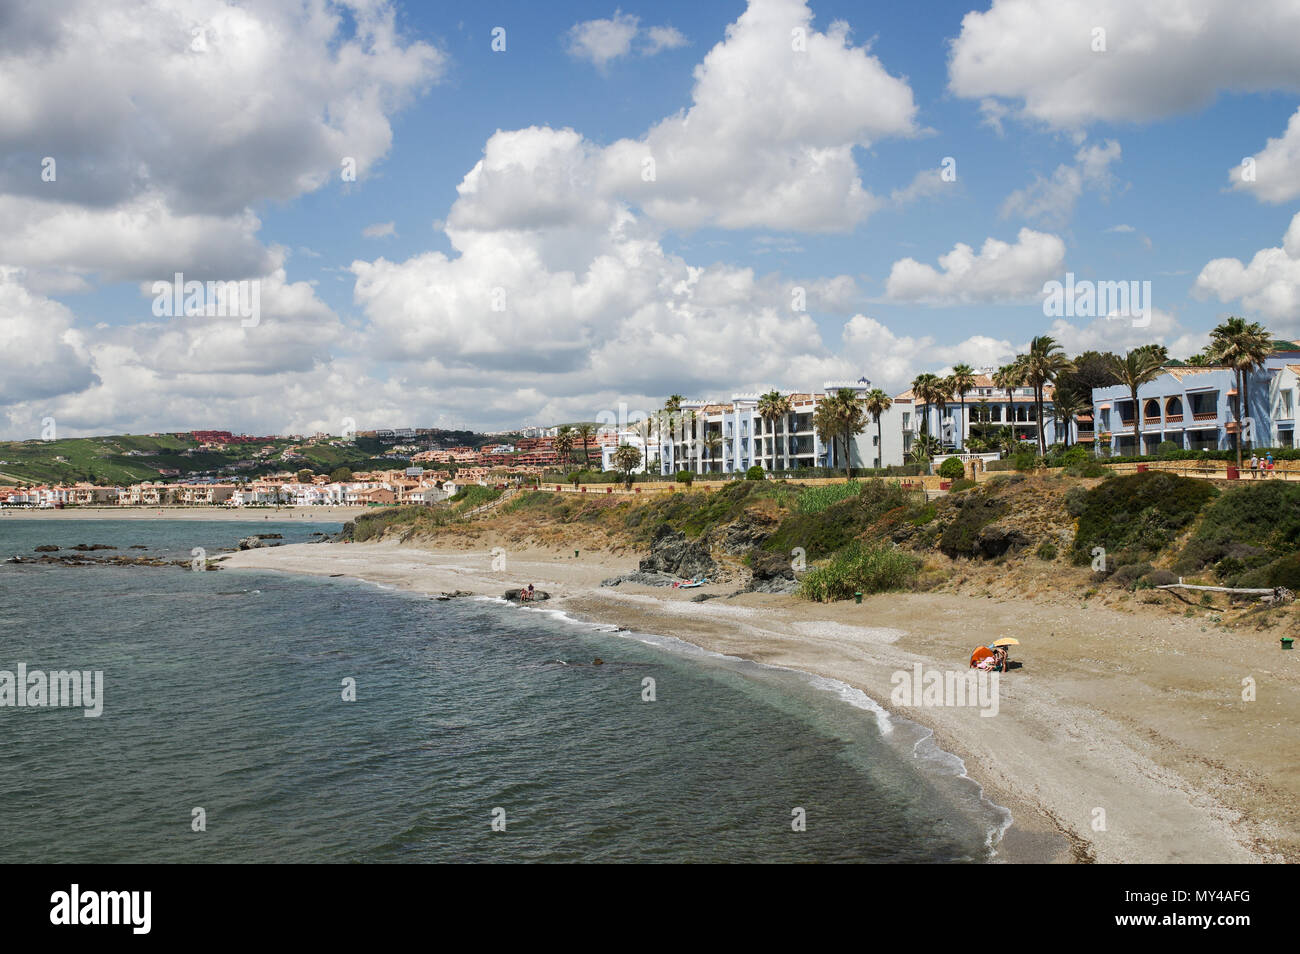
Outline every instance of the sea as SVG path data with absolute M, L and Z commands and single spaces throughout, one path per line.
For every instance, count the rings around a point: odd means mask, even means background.
M 887 713 L 858 690 L 824 678 L 714 654 L 669 637 L 572 619 L 563 613 L 478 597 L 445 601 L 363 580 L 241 570 L 195 572 L 181 568 L 0 564 L 0 671 L 102 671 L 102 713 L 89 718 L 78 708 L 0 706 L 0 857 L 9 862 L 771 862 L 982 863 L 997 860 L 996 843 L 1011 819 L 921 727 Z M 124 554 L 190 560 L 195 547 L 214 557 L 253 533 L 281 533 L 284 543 L 307 543 L 340 527 L 289 521 L 47 520 L 0 516 L 0 561 L 43 545 L 105 544 Z

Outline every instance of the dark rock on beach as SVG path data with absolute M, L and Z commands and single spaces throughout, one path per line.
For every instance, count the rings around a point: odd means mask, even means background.
M 71 550 L 89 552 L 87 551 L 110 550 L 117 548 L 111 545 L 97 544 L 89 545 L 82 543 L 71 547 Z
M 674 575 L 680 578 L 694 579 L 716 575 L 717 567 L 706 545 L 699 541 L 688 541 L 684 532 L 675 532 L 665 522 L 656 530 L 650 546 L 649 555 L 640 561 L 639 568 L 640 572 L 655 572 Z
M 648 586 L 662 587 L 669 586 L 678 581 L 677 577 L 665 573 L 635 571 L 602 580 L 601 587 L 614 587 L 624 583 L 630 583 Z
M 517 588 L 508 590 L 503 594 L 503 598 L 512 602 L 521 602 L 520 597 L 521 590 Z M 540 590 L 534 590 L 533 597 L 528 602 L 549 600 L 550 596 L 548 592 Z
M 48 544 L 46 545 L 41 545 L 34 548 L 34 552 L 55 552 L 61 549 L 57 546 Z
M 282 540 L 282 534 L 276 533 L 269 534 L 257 534 L 240 539 L 238 543 L 238 550 L 245 550 L 258 548 L 270 545 L 272 546 L 280 544 L 267 544 L 262 541 L 269 540 Z

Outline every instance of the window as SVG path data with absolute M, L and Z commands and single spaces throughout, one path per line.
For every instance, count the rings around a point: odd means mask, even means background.
M 879 435 L 872 435 L 872 446 L 879 446 Z
M 1293 391 L 1289 389 L 1281 391 L 1281 397 L 1282 417 L 1287 418 L 1293 417 Z

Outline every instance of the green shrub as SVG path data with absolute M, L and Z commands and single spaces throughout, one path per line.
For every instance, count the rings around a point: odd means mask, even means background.
M 970 489 L 977 486 L 976 481 L 969 479 L 960 479 L 955 481 L 949 489 L 954 493 Z
M 1171 441 L 1161 441 L 1157 447 L 1156 452 L 1156 456 L 1163 460 L 1170 460 L 1175 459 L 1174 455 L 1182 449 L 1178 444 Z
M 1117 584 L 1126 587 L 1130 587 L 1140 579 L 1153 571 L 1153 567 L 1148 563 L 1137 563 L 1120 566 L 1109 578 Z
M 799 593 L 806 599 L 822 602 L 828 602 L 851 598 L 856 591 L 866 594 L 903 589 L 912 585 L 922 564 L 919 558 L 891 546 L 855 541 L 835 554 L 828 565 L 814 569 L 805 575 L 800 582 Z
M 1064 501 L 1065 508 L 1068 514 L 1073 517 L 1078 517 L 1084 512 L 1085 506 L 1085 500 L 1088 492 L 1087 489 L 1079 486 L 1074 486 L 1067 491 Z
M 1113 476 L 1114 472 L 1094 459 L 1090 459 L 1083 463 L 1067 466 L 1064 472 L 1069 476 L 1079 478 L 1092 478 Z
M 1083 566 L 1091 561 L 1091 549 L 1100 545 L 1119 564 L 1140 562 L 1158 554 L 1197 517 L 1204 505 L 1219 493 L 1208 481 L 1186 478 L 1164 472 L 1153 471 L 1109 479 L 1088 492 L 1075 503 L 1081 507 L 1078 529 L 1072 551 L 1073 562 Z
M 861 491 L 862 485 L 856 481 L 848 481 L 844 483 L 825 485 L 807 488 L 800 493 L 795 509 L 801 513 L 820 513 L 839 501 L 855 496 Z
M 1179 577 L 1174 573 L 1165 569 L 1156 569 L 1142 577 L 1140 582 L 1150 587 L 1155 587 L 1178 583 Z
M 965 467 L 961 460 L 955 457 L 949 457 L 940 464 L 938 471 L 938 476 L 947 480 L 955 480 L 960 479 L 965 476 Z
M 966 494 L 953 504 L 961 504 L 955 516 L 944 529 L 938 541 L 939 549 L 951 557 L 972 557 L 976 555 L 976 541 L 981 530 L 1001 517 L 1008 511 L 1008 503 L 987 492 Z
M 1013 468 L 1017 471 L 1028 471 L 1034 469 L 1037 463 L 1037 457 L 1034 452 L 1026 450 L 1022 450 L 1016 452 L 1012 457 Z
M 688 470 L 679 470 L 675 477 L 676 482 L 685 484 L 689 487 L 693 483 L 694 473 Z
M 746 471 L 745 480 L 756 481 L 765 480 L 765 472 L 761 465 L 753 465 Z
M 1036 550 L 1036 555 L 1041 559 L 1045 561 L 1052 561 L 1056 559 L 1058 551 L 1056 545 L 1050 541 L 1043 541 Z
M 1247 484 L 1225 492 L 1210 505 L 1196 531 L 1179 556 L 1174 568 L 1185 574 L 1195 573 L 1212 564 L 1219 564 L 1215 572 L 1222 578 L 1259 567 L 1275 558 L 1295 552 L 1300 543 L 1300 485 L 1278 482 Z M 1221 569 L 1226 558 L 1234 562 Z
M 821 512 L 788 514 L 777 528 L 761 545 L 765 550 L 787 553 L 796 546 L 805 547 L 809 559 L 818 559 L 834 553 L 862 534 L 888 513 L 896 510 L 900 516 L 911 515 L 917 508 L 917 495 L 881 478 L 862 482 L 859 493 L 831 505 Z M 784 484 L 769 482 L 763 486 L 786 487 Z

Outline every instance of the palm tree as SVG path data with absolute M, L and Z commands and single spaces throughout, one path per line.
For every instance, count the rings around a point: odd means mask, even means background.
M 928 469 L 934 455 L 943 450 L 938 440 L 927 433 L 919 436 L 913 446 L 911 456 L 914 463 L 923 464 Z
M 1055 381 L 1058 376 L 1073 369 L 1073 365 L 1051 336 L 1037 336 L 1031 340 L 1029 351 L 1023 356 L 1024 382 L 1034 388 L 1039 451 L 1041 457 L 1046 453 L 1045 431 L 1043 425 L 1044 388 Z
M 572 427 L 568 425 L 563 425 L 558 430 L 553 442 L 561 470 L 567 466 L 570 460 L 575 440 L 575 433 Z
M 636 424 L 633 430 L 642 441 L 644 457 L 644 470 L 648 475 L 649 471 L 649 464 L 650 440 L 655 430 L 655 426 L 653 420 L 647 417 Z
M 1246 417 L 1250 417 L 1248 396 L 1249 374 L 1257 368 L 1262 367 L 1272 348 L 1271 335 L 1258 323 L 1249 323 L 1239 317 L 1231 316 L 1211 331 L 1211 350 L 1217 359 L 1233 368 L 1237 380 L 1238 400 L 1235 405 L 1237 461 L 1239 469 L 1242 461 L 1242 435 L 1241 424 L 1244 408 Z
M 851 446 L 853 437 L 864 430 L 866 422 L 863 405 L 856 391 L 851 388 L 840 388 L 833 394 L 828 394 L 818 403 L 814 416 L 814 426 L 820 438 L 833 446 L 836 438 L 843 438 L 846 476 L 851 476 Z
M 589 442 L 593 439 L 596 429 L 596 425 L 589 423 L 582 423 L 577 426 L 574 432 L 577 438 L 581 441 L 583 452 L 584 464 L 584 468 L 590 468 L 590 458 L 588 448 Z
M 961 416 L 962 426 L 958 436 L 960 449 L 965 450 L 966 435 L 969 431 L 964 400 L 965 394 L 974 389 L 976 378 L 972 368 L 964 363 L 953 366 L 952 372 L 947 379 L 951 387 L 951 391 L 959 398 L 961 405 Z
M 702 442 L 707 452 L 707 469 L 711 474 L 713 471 L 714 455 L 723 442 L 721 435 L 716 432 L 707 432 Z
M 921 419 L 921 435 L 929 435 L 929 412 L 931 402 L 938 399 L 940 380 L 936 375 L 929 373 L 922 373 L 914 378 L 911 389 L 915 401 L 920 402 L 924 409 Z
M 1133 431 L 1135 443 L 1135 456 L 1141 456 L 1142 450 L 1140 431 L 1142 420 L 1142 413 L 1138 398 L 1138 391 L 1140 386 L 1158 377 L 1162 370 L 1162 362 L 1158 353 L 1149 347 L 1139 347 L 1130 350 L 1124 358 L 1112 357 L 1111 370 L 1120 383 L 1128 387 L 1134 407 Z
M 1005 391 L 1008 398 L 1008 407 L 1006 423 L 1014 435 L 1014 390 L 1023 385 L 1023 369 L 1018 361 L 1014 361 L 999 368 L 992 377 L 993 382 L 996 387 Z
M 678 394 L 672 394 L 665 400 L 664 410 L 670 412 L 675 412 L 680 410 L 681 404 L 684 399 L 682 395 Z
M 864 407 L 865 411 L 873 417 L 878 429 L 877 442 L 877 464 L 883 463 L 883 435 L 881 421 L 881 415 L 892 407 L 892 399 L 882 389 L 876 388 L 866 394 Z
M 770 471 L 776 471 L 776 455 L 775 422 L 790 413 L 792 407 L 789 397 L 781 394 L 779 391 L 773 390 L 760 396 L 758 400 L 757 409 L 759 416 L 768 424 L 771 465 Z
M 1055 392 L 1053 401 L 1055 413 L 1059 415 L 1063 423 L 1064 431 L 1064 444 L 1067 449 L 1070 445 L 1070 426 L 1076 417 L 1091 406 L 1075 391 L 1069 389 L 1061 388 Z

